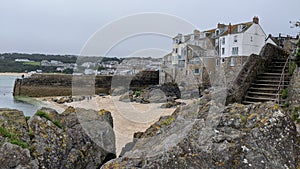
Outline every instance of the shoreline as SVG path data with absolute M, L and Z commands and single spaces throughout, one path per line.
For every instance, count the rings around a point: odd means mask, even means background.
M 26 76 L 30 76 L 32 74 L 26 73 L 22 73 L 8 72 L 2 72 L 1 71 L 0 76 L 22 76 L 22 75 Z

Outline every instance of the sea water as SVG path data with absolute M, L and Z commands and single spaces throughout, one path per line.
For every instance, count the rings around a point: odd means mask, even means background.
M 20 97 L 14 97 L 13 95 L 13 91 L 14 83 L 16 78 L 21 78 L 21 76 L 0 76 L 0 108 L 5 108 L 16 109 L 22 111 L 23 111 L 24 115 L 27 116 L 32 116 L 36 111 L 42 107 L 42 104 L 32 98 Z

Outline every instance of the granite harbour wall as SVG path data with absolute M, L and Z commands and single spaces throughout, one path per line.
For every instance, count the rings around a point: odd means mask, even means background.
M 21 79 L 16 79 L 14 86 L 14 96 L 44 97 L 51 96 L 61 96 L 78 95 L 87 94 L 91 95 L 96 94 L 109 94 L 114 93 L 121 90 L 137 90 L 153 85 L 159 84 L 159 71 L 143 71 L 134 76 L 111 76 L 79 75 L 73 75 L 51 74 L 35 74 L 30 77 Z

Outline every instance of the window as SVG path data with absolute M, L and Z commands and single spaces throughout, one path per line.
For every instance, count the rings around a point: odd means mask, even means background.
M 225 53 L 225 48 L 222 48 L 222 55 L 226 54 Z
M 225 61 L 224 57 L 223 59 L 222 57 L 222 63 L 226 62 Z
M 194 35 L 191 35 L 191 41 L 194 41 Z
M 253 37 L 251 35 L 250 40 L 252 43 L 253 41 Z
M 235 58 L 231 57 L 230 64 L 231 67 L 235 66 L 234 65 L 234 59 Z
M 218 66 L 220 61 L 218 60 L 220 59 L 216 59 L 216 66 Z
M 222 41 L 222 45 L 225 45 L 225 38 L 223 36 Z
M 199 69 L 195 69 L 194 72 L 195 75 L 198 75 L 199 73 Z
M 177 47 L 176 49 L 175 47 L 175 53 L 179 52 L 178 51 Z
M 238 32 L 242 32 L 244 28 L 244 25 L 238 25 Z
M 232 50 L 232 55 L 238 55 L 238 47 L 233 47 Z
M 237 37 L 237 35 L 234 36 L 234 41 L 235 43 L 238 42 Z
M 218 29 L 215 31 L 215 35 L 218 36 L 220 32 Z
M 200 59 L 199 58 L 195 58 L 195 64 L 200 64 Z

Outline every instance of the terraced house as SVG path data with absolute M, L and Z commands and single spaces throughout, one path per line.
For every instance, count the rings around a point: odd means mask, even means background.
M 218 23 L 216 28 L 203 31 L 196 30 L 191 34 L 185 35 L 179 34 L 173 38 L 173 47 L 172 52 L 165 56 L 164 57 L 164 80 L 168 81 L 172 80 L 178 83 L 188 83 L 192 88 L 196 85 L 200 86 L 207 85 L 214 79 L 217 79 L 216 74 L 220 75 L 220 73 L 224 75 L 227 82 L 231 81 L 238 72 L 240 68 L 246 60 L 251 54 L 258 54 L 262 48 L 267 42 L 276 45 L 274 41 L 270 40 L 266 41 L 267 37 L 266 34 L 259 23 L 259 18 L 255 16 L 252 21 L 235 24 L 222 24 Z M 191 79 L 190 81 L 186 79 Z

